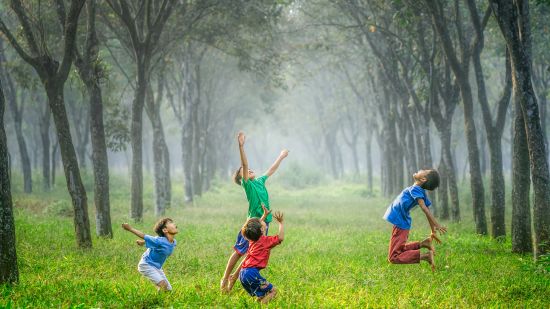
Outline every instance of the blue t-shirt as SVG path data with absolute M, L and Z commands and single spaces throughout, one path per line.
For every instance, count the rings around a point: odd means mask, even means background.
M 161 269 L 168 256 L 171 255 L 177 243 L 175 239 L 171 244 L 166 237 L 155 237 L 148 235 L 144 235 L 145 245 L 147 249 L 142 256 L 142 260 L 146 262 L 146 263 L 159 269 Z
M 413 185 L 404 189 L 396 198 L 388 208 L 383 218 L 401 229 L 408 230 L 410 229 L 412 220 L 410 216 L 410 211 L 418 205 L 418 199 L 423 199 L 426 206 L 430 207 L 431 202 L 428 198 L 424 189 L 417 185 Z

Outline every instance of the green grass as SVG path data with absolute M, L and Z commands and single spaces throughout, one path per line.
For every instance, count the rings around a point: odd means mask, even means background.
M 441 239 L 445 242 L 437 247 L 437 271 L 433 274 L 427 264 L 405 265 L 391 265 L 386 260 L 388 242 L 392 227 L 381 218 L 389 201 L 380 197 L 369 197 L 361 185 L 340 183 L 296 190 L 285 189 L 275 177 L 269 185 L 272 208 L 285 212 L 285 241 L 272 251 L 268 267 L 261 273 L 281 291 L 270 307 L 321 307 L 325 308 L 376 307 L 511 307 L 549 308 L 550 304 L 550 276 L 544 268 L 533 263 L 532 256 L 511 254 L 510 241 L 500 242 L 472 234 L 471 209 L 463 206 L 463 224 L 446 223 L 450 231 Z M 78 308 L 101 307 L 135 308 L 146 307 L 256 307 L 260 306 L 237 283 L 231 295 L 220 295 L 218 285 L 238 230 L 246 218 L 247 205 L 243 190 L 234 185 L 225 184 L 216 187 L 191 205 L 182 204 L 180 179 L 174 179 L 174 204 L 167 214 L 179 225 L 178 246 L 164 267 L 174 291 L 168 294 L 157 294 L 155 288 L 137 272 L 137 264 L 144 249 L 134 244 L 135 237 L 120 228 L 120 224 L 129 220 L 129 184 L 126 178 L 114 177 L 112 181 L 112 216 L 115 233 L 113 240 L 94 238 L 93 250 L 76 249 L 70 202 L 61 178 L 54 192 L 28 195 L 14 193 L 20 283 L 13 286 L 0 286 L 0 307 L 64 307 Z M 145 220 L 135 227 L 151 234 L 155 219 L 152 209 L 152 188 L 148 184 L 145 194 Z M 421 210 L 413 211 L 412 240 L 424 238 L 430 231 Z M 93 194 L 89 193 L 90 218 L 94 232 Z M 270 226 L 270 234 L 276 233 L 277 223 Z

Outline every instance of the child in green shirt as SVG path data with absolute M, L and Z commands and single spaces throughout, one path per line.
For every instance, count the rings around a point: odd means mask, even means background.
M 282 160 L 288 156 L 288 150 L 284 149 L 269 169 L 261 176 L 257 178 L 253 170 L 248 169 L 248 163 L 244 149 L 245 137 L 244 133 L 240 132 L 237 137 L 239 147 L 241 162 L 241 167 L 235 173 L 233 177 L 236 184 L 241 185 L 245 191 L 249 204 L 247 218 L 262 217 L 263 211 L 262 204 L 269 210 L 270 209 L 269 200 L 269 196 L 265 184 L 266 180 L 277 170 Z M 234 247 L 234 251 L 229 259 L 222 279 L 221 280 L 220 287 L 223 292 L 229 292 L 240 275 L 237 273 L 229 275 L 238 261 L 248 251 L 248 240 L 243 236 L 240 230 Z M 265 220 L 268 228 L 272 218 L 270 212 Z

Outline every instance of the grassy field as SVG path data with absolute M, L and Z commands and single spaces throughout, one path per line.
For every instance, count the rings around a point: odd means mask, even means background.
M 283 211 L 286 215 L 284 244 L 273 249 L 268 267 L 261 273 L 281 291 L 270 307 L 354 308 L 375 307 L 515 307 L 550 308 L 550 277 L 547 264 L 535 264 L 530 256 L 510 254 L 510 240 L 499 243 L 472 233 L 471 210 L 463 206 L 464 221 L 460 224 L 447 224 L 450 232 L 441 239 L 445 242 L 437 247 L 437 271 L 433 274 L 427 264 L 405 265 L 390 265 L 386 260 L 388 242 L 392 227 L 381 218 L 389 201 L 380 197 L 370 197 L 360 184 L 327 184 L 299 190 L 287 190 L 274 179 L 269 185 L 272 208 Z M 225 184 L 217 187 L 197 200 L 194 205 L 183 205 L 179 188 L 174 192 L 175 200 L 167 214 L 179 225 L 178 246 L 164 267 L 174 291 L 168 294 L 157 294 L 155 288 L 137 272 L 136 267 L 144 248 L 134 245 L 135 237 L 120 228 L 120 224 L 128 220 L 129 206 L 128 180 L 119 178 L 112 181 L 112 216 L 115 233 L 113 240 L 94 238 L 93 250 L 80 250 L 76 248 L 70 201 L 61 182 L 53 192 L 28 195 L 14 192 L 18 260 L 21 280 L 16 286 L 0 286 L 0 307 L 64 307 L 78 308 L 101 307 L 135 308 L 146 307 L 259 307 L 245 292 L 238 282 L 230 296 L 219 293 L 219 282 L 239 228 L 246 218 L 247 205 L 243 190 L 235 185 Z M 152 193 L 149 185 L 145 194 L 146 210 L 143 222 L 134 226 L 152 235 L 155 219 L 152 209 Z M 430 232 L 421 210 L 414 210 L 411 239 L 422 239 Z M 90 219 L 94 222 L 94 204 L 90 202 Z M 278 225 L 274 221 L 269 234 L 276 233 Z

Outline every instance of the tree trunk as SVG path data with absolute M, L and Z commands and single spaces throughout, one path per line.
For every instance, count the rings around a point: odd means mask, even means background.
M 184 202 L 193 203 L 194 192 L 193 187 L 192 161 L 193 159 L 193 135 L 194 137 L 192 117 L 196 92 L 196 85 L 194 82 L 194 72 L 191 51 L 191 47 L 189 47 L 189 52 L 184 55 L 184 60 L 182 64 L 182 68 L 181 73 L 183 77 L 183 83 L 182 87 L 184 90 L 183 100 L 184 112 L 184 116 L 182 120 L 182 163 L 184 175 Z
M 51 153 L 51 186 L 54 187 L 55 187 L 56 172 L 56 167 L 58 160 L 58 154 L 57 152 L 59 148 L 59 142 L 57 141 L 54 145 L 52 150 Z
M 142 220 L 143 214 L 143 151 L 142 118 L 144 103 L 148 82 L 144 71 L 146 67 L 138 60 L 138 79 L 133 101 L 132 106 L 131 138 L 132 158 L 131 175 L 132 179 L 131 184 L 131 217 L 134 221 L 139 222 Z
M 441 155 L 438 169 L 440 174 L 440 185 L 438 189 L 438 195 L 439 207 L 442 211 L 439 211 L 439 217 L 443 220 L 448 220 L 450 217 L 449 207 L 448 200 L 448 175 L 447 168 L 445 164 L 443 144 L 442 143 L 441 151 Z
M 163 216 L 167 208 L 170 208 L 171 198 L 170 163 L 169 158 L 168 147 L 166 143 L 160 112 L 160 97 L 162 96 L 159 92 L 159 97 L 156 101 L 151 87 L 148 89 L 146 111 L 153 129 L 153 141 L 152 145 L 154 165 L 155 197 L 155 212 L 156 216 Z
M 91 113 L 90 125 L 92 148 L 92 163 L 94 174 L 94 198 L 96 210 L 96 234 L 101 237 L 112 238 L 113 234 L 110 212 L 109 182 L 110 184 L 108 161 L 105 132 L 103 118 L 103 108 L 102 93 L 99 84 L 93 84 L 89 85 L 88 90 L 90 97 L 90 115 Z
M 366 142 L 366 164 L 367 172 L 366 170 L 367 178 L 367 187 L 369 192 L 372 193 L 373 191 L 373 174 L 372 153 L 372 137 L 373 133 L 371 129 L 367 128 L 366 139 L 365 144 Z
M 81 179 L 77 158 L 72 141 L 66 112 L 64 104 L 63 89 L 62 85 L 56 86 L 56 80 L 50 80 L 46 89 L 48 100 L 53 116 L 61 152 L 62 161 L 66 179 L 68 190 L 72 200 L 74 211 L 74 223 L 78 247 L 87 248 L 92 246 L 92 242 L 90 232 L 90 226 L 87 208 L 87 197 L 85 189 Z
M 464 109 L 464 122 L 468 153 L 468 157 L 470 172 L 470 184 L 472 195 L 472 204 L 473 212 L 476 228 L 476 232 L 483 235 L 487 235 L 487 226 L 485 214 L 484 195 L 484 189 L 480 166 L 479 151 L 477 141 L 476 130 L 473 112 L 473 101 L 471 87 L 468 79 L 469 65 L 469 59 L 463 56 L 462 63 L 458 60 L 454 47 L 445 23 L 442 19 L 440 5 L 437 1 L 431 0 L 426 0 L 428 7 L 432 16 L 433 23 L 441 40 L 446 57 L 458 82 Z M 461 50 L 465 53 L 466 46 L 461 45 Z
M 13 208 L 11 192 L 10 177 L 10 172 L 5 172 L 10 170 L 6 134 L 4 128 L 4 122 L 5 100 L 1 80 L 0 82 L 0 170 L 4 172 L 0 173 L 0 285 L 5 284 L 9 284 L 18 282 L 19 276 L 17 263 L 15 225 L 13 213 Z M 0 67 L 4 64 L 0 62 Z
M 51 113 L 50 109 L 46 103 L 46 105 L 40 121 L 42 148 L 42 165 L 43 183 L 43 187 L 44 191 L 49 191 L 51 187 L 50 184 L 50 133 Z M 54 159 L 52 157 L 52 164 L 54 163 L 53 161 Z M 52 177 L 52 185 L 53 183 L 53 175 Z
M 101 74 L 101 63 L 98 57 L 98 42 L 95 25 L 96 7 L 96 0 L 91 0 L 87 2 L 87 29 L 86 44 L 84 48 L 84 53 L 82 57 L 77 53 L 75 63 L 80 76 L 86 87 L 89 98 L 89 131 L 91 136 L 92 152 L 92 164 L 94 175 L 94 199 L 96 211 L 96 235 L 107 238 L 113 238 L 113 233 L 111 221 L 110 210 L 109 183 L 110 183 L 109 174 L 107 150 L 103 116 L 103 105 L 102 92 L 100 84 Z M 81 158 L 81 162 L 85 162 L 84 158 Z
M 546 146 L 539 116 L 539 109 L 533 87 L 532 82 L 531 51 L 531 41 L 529 7 L 528 1 L 518 0 L 514 5 L 510 2 L 498 0 L 491 0 L 492 8 L 511 55 L 513 73 L 512 77 L 514 93 L 518 95 L 525 126 L 529 151 L 530 167 L 534 192 L 534 207 L 533 211 L 536 251 L 536 255 L 538 256 L 550 251 L 550 194 L 550 174 L 546 152 Z
M 529 158 L 527 140 L 523 115 L 519 103 L 519 94 L 515 93 L 515 106 L 514 110 L 515 114 L 513 128 L 512 166 L 512 223 L 511 228 L 512 248 L 512 252 L 521 253 L 528 253 L 533 252 L 531 226 L 530 199 L 530 181 Z
M 0 69 L 0 78 L 4 78 L 7 88 L 7 93 L 8 99 L 7 99 L 13 114 L 15 132 L 21 159 L 21 165 L 23 174 L 24 186 L 24 193 L 32 193 L 32 176 L 30 159 L 25 140 L 22 131 L 22 116 L 24 104 L 25 104 L 23 96 L 21 98 L 21 107 L 17 102 L 17 93 L 13 81 L 7 71 L 2 66 Z M 3 63 L 7 61 L 4 52 L 3 42 L 0 38 L 0 63 Z
M 0 68 L 0 77 L 3 77 L 7 88 L 6 89 L 7 100 L 13 115 L 13 120 L 21 161 L 22 173 L 23 171 L 24 189 L 24 193 L 32 193 L 32 176 L 30 159 L 25 139 L 22 130 L 22 117 L 25 101 L 24 95 L 21 95 L 21 103 L 17 104 L 17 92 L 13 81 L 8 73 L 4 68 Z M 0 62 L 4 62 L 7 61 L 4 55 L 2 40 L 0 38 Z

